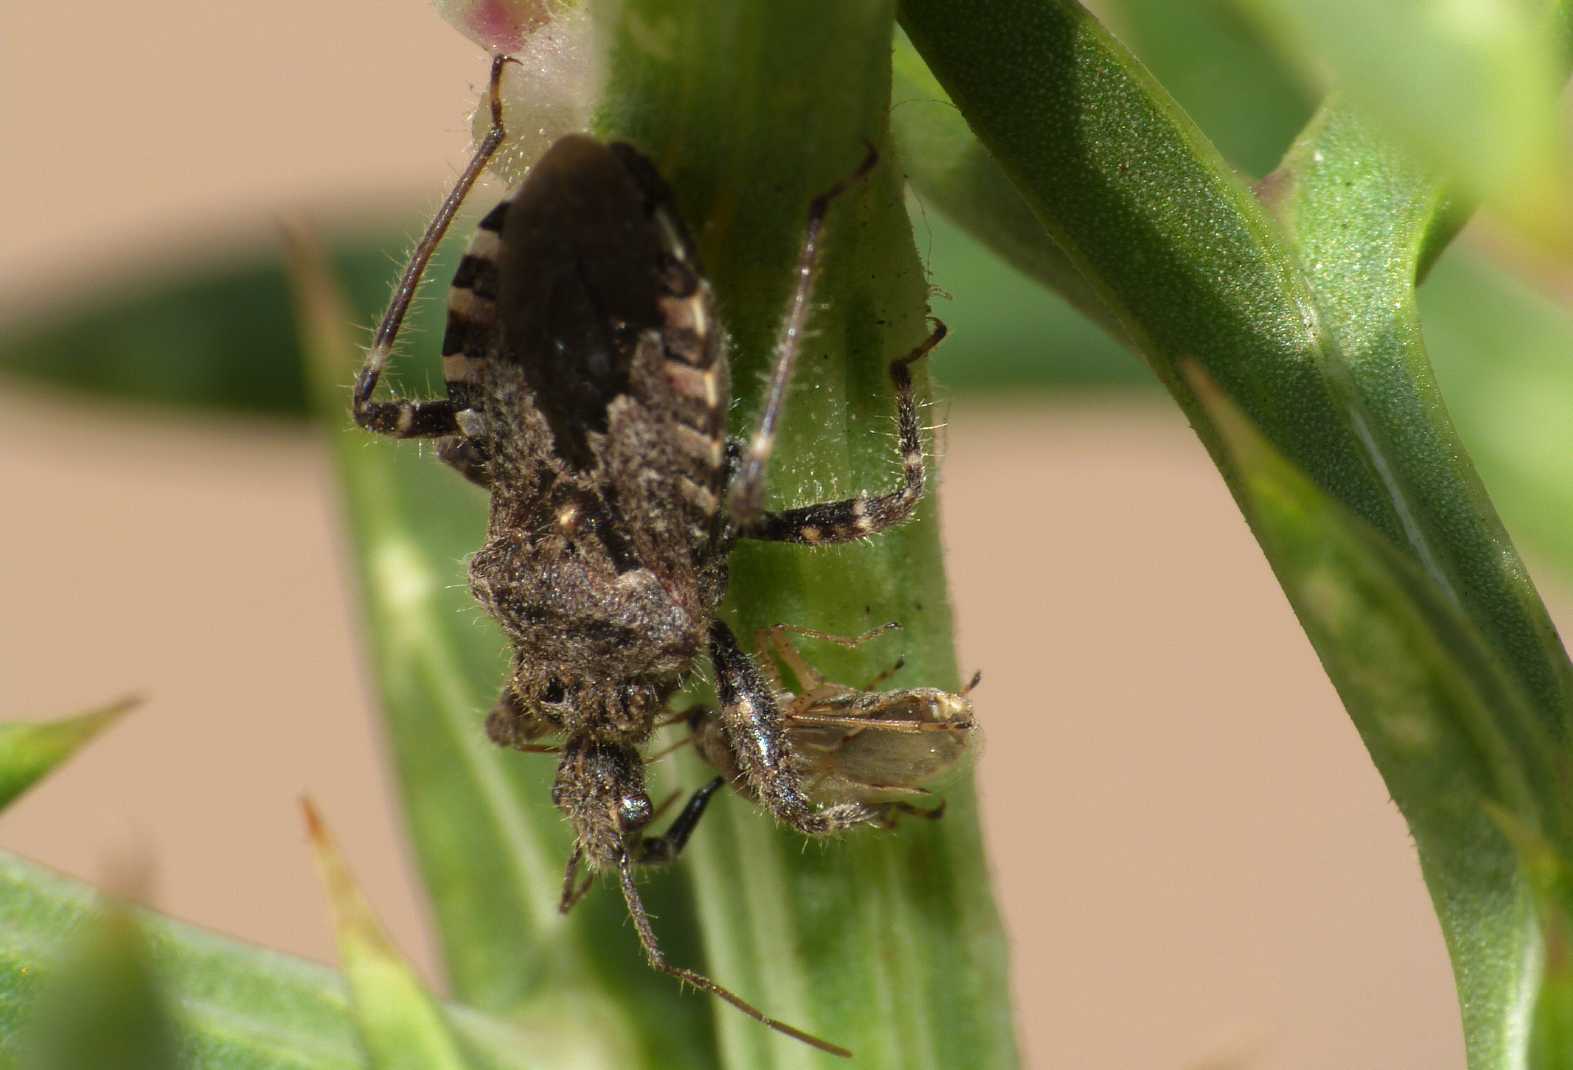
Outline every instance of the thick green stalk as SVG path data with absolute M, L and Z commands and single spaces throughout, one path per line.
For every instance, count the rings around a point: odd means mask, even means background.
M 1347 103 L 1335 99 L 1323 108 L 1266 185 L 1316 291 L 1322 324 L 1332 337 L 1359 393 L 1379 455 L 1395 459 L 1389 470 L 1397 498 L 1407 503 L 1411 541 L 1440 590 L 1473 613 L 1481 629 L 1508 650 L 1538 647 L 1546 652 L 1541 675 L 1528 681 L 1539 696 L 1538 711 L 1548 730 L 1566 737 L 1568 709 L 1555 703 L 1556 695 L 1569 693 L 1569 666 L 1553 626 L 1460 442 L 1434 380 L 1416 310 L 1415 283 L 1427 256 L 1457 227 L 1441 178 L 1396 148 Z M 1471 857 L 1433 852 L 1434 839 L 1420 834 L 1416 841 L 1459 977 L 1461 1004 L 1473 1066 L 1492 1065 L 1521 1041 L 1508 1023 L 1525 1014 L 1513 997 L 1524 992 L 1506 976 L 1497 984 L 1483 984 L 1478 974 L 1481 910 L 1459 910 L 1465 885 L 1479 886 L 1478 874 L 1495 870 L 1505 897 L 1521 879 L 1508 843 L 1484 836 Z M 1499 952 L 1511 938 L 1525 945 L 1524 961 L 1536 961 L 1541 936 L 1532 916 L 1512 936 L 1500 933 Z M 1510 965 L 1506 953 L 1491 959 L 1498 968 Z
M 770 363 L 811 198 L 853 170 L 871 144 L 883 154 L 879 167 L 832 209 L 814 313 L 770 479 L 769 501 L 774 508 L 893 485 L 897 475 L 888 362 L 925 336 L 926 285 L 902 204 L 902 166 L 887 135 L 893 4 L 741 2 L 699 6 L 683 0 L 630 0 L 593 9 L 609 24 L 611 77 L 597 124 L 605 135 L 630 139 L 655 158 L 693 226 L 731 338 L 734 389 L 740 400 L 733 433 L 745 433 L 758 406 L 760 379 Z M 895 832 L 861 831 L 808 849 L 735 795 L 721 800 L 696 836 L 688 855 L 711 973 L 772 1012 L 851 1047 L 865 1066 L 1003 1066 L 1015 1063 L 1002 937 L 989 886 L 969 783 L 951 789 L 943 822 L 908 822 Z M 857 683 L 904 654 L 908 666 L 895 683 L 957 686 L 948 601 L 931 497 L 912 524 L 868 543 L 821 550 L 746 544 L 735 552 L 729 616 L 740 635 L 781 621 L 849 634 L 895 619 L 905 630 L 855 653 L 815 648 L 810 655 L 835 678 Z M 765 1032 L 727 1008 L 716 1008 L 728 1065 L 755 1067 L 818 1065 L 828 1059 Z M 680 767 L 688 784 L 703 773 L 690 762 Z

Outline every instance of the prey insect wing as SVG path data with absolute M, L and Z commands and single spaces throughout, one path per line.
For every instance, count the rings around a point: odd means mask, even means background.
M 980 678 L 976 677 L 960 694 L 924 687 L 883 690 L 839 684 L 825 679 L 787 639 L 788 632 L 854 646 L 887 629 L 881 629 L 850 640 L 812 630 L 779 626 L 757 633 L 758 660 L 776 693 L 786 743 L 794 756 L 798 787 L 814 807 L 841 815 L 845 824 L 888 823 L 898 812 L 937 817 L 937 812 L 915 810 L 908 801 L 930 797 L 929 787 L 959 769 L 976 749 L 977 736 L 970 693 Z M 736 762 L 725 719 L 714 710 L 700 707 L 689 718 L 692 739 L 702 757 L 749 796 L 759 795 L 755 782 Z M 797 677 L 799 692 L 788 691 L 772 663 L 777 660 Z

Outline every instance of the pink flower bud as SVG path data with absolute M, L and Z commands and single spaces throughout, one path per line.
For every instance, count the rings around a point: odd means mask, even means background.
M 516 61 L 505 66 L 501 84 L 504 124 L 508 135 L 489 167 L 508 185 L 515 185 L 549 145 L 566 133 L 586 130 L 601 82 L 601 66 L 592 21 L 585 9 L 551 0 L 537 0 L 537 9 L 551 8 L 551 18 L 532 27 L 509 53 Z M 470 127 L 477 142 L 484 137 L 490 123 L 489 97 L 483 89 Z M 523 0 L 489 0 L 495 6 L 529 7 Z
M 464 35 L 492 53 L 511 54 L 519 50 L 533 31 L 551 20 L 562 6 L 561 0 L 433 0 L 440 15 Z

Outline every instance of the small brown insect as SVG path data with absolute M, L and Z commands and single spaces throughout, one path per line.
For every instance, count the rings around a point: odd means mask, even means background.
M 774 685 L 803 792 L 827 814 L 848 814 L 850 826 L 872 806 L 887 825 L 900 813 L 938 819 L 944 804 L 923 810 L 911 801 L 931 797 L 930 787 L 954 774 L 973 753 L 977 738 L 970 693 L 982 677 L 978 673 L 959 694 L 935 688 L 876 689 L 901 667 L 901 661 L 860 688 L 829 681 L 808 662 L 788 638 L 789 634 L 854 647 L 898 626 L 890 624 L 854 638 L 841 637 L 809 629 L 782 625 L 756 633 L 757 662 Z M 758 798 L 751 782 L 736 766 L 724 723 L 711 708 L 701 706 L 689 718 L 693 740 L 701 756 L 746 795 Z M 800 691 L 794 694 L 785 685 L 773 661 L 780 661 L 796 678 Z

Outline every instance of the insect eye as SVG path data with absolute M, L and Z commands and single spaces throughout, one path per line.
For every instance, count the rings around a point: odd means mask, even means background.
M 623 832 L 631 832 L 646 826 L 653 818 L 653 806 L 647 794 L 641 792 L 637 794 L 625 795 L 620 801 L 618 814 L 620 826 Z

